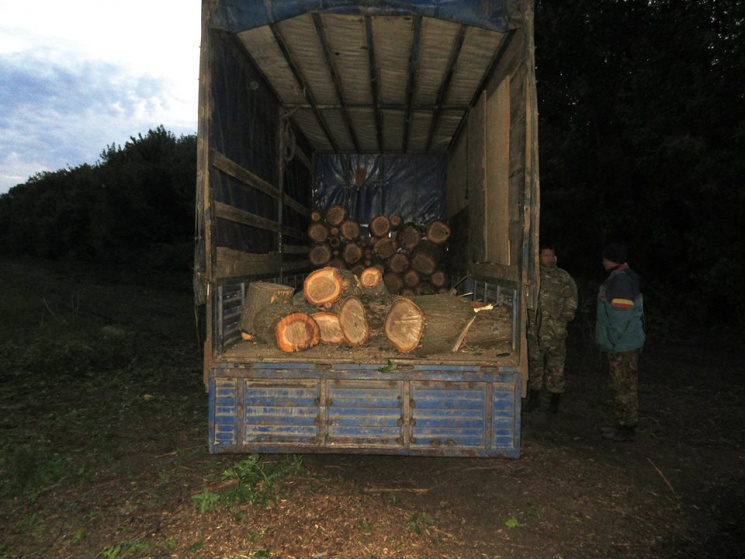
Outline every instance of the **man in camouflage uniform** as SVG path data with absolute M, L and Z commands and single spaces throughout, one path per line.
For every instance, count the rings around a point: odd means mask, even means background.
M 575 282 L 568 272 L 556 266 L 557 259 L 554 247 L 545 241 L 540 248 L 540 286 L 537 309 L 530 312 L 528 333 L 529 373 L 527 412 L 533 411 L 540 406 L 540 394 L 545 380 L 546 389 L 551 395 L 549 410 L 554 413 L 558 412 L 561 395 L 565 390 L 564 366 L 566 353 L 567 324 L 574 318 L 578 303 L 577 287 Z
M 627 251 L 624 245 L 610 244 L 604 250 L 602 256 L 602 266 L 610 274 L 599 290 L 597 308 L 596 341 L 600 348 L 608 356 L 611 385 L 614 392 L 614 409 L 616 426 L 603 429 L 603 437 L 616 441 L 633 441 L 638 420 L 638 399 L 637 395 L 638 373 L 638 362 L 645 340 L 643 317 L 643 300 L 640 278 L 627 264 Z

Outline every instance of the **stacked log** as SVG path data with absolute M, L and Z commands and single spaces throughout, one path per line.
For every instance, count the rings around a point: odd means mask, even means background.
M 241 327 L 246 339 L 257 339 L 274 345 L 285 352 L 305 351 L 319 344 L 345 344 L 353 348 L 365 346 L 373 339 L 382 338 L 401 353 L 417 352 L 434 353 L 458 350 L 461 346 L 474 347 L 490 346 L 509 339 L 511 332 L 511 321 L 506 307 L 474 309 L 474 303 L 449 294 L 421 296 L 417 288 L 408 287 L 411 297 L 391 296 L 384 272 L 380 267 L 368 267 L 357 276 L 347 269 L 324 267 L 309 274 L 304 283 L 303 290 L 293 295 L 293 290 L 283 285 L 258 282 L 250 283 L 241 319 Z
M 378 215 L 373 217 L 367 225 L 367 234 L 363 233 L 363 227 L 350 217 L 343 206 L 334 204 L 324 211 L 318 209 L 311 212 L 311 223 L 308 229 L 308 235 L 313 245 L 310 249 L 309 258 L 315 268 L 329 267 L 352 270 L 357 276 L 366 269 L 375 266 L 381 269 L 385 285 L 391 294 L 424 294 L 446 292 L 447 277 L 443 270 L 444 246 L 450 235 L 450 227 L 443 220 L 434 220 L 424 226 L 411 222 L 405 223 L 400 215 Z

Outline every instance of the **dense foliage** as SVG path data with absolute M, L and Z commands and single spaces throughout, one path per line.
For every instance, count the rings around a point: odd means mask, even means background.
M 745 97 L 740 78 L 745 74 L 745 3 L 740 0 L 539 0 L 536 12 L 536 50 L 540 118 L 542 213 L 542 233 L 558 243 L 565 267 L 581 275 L 591 275 L 598 269 L 601 244 L 620 239 L 631 246 L 630 262 L 647 278 L 650 300 L 669 313 L 682 310 L 703 324 L 745 314 L 738 287 L 745 272 L 745 240 L 741 232 L 745 216 L 745 189 L 740 188 L 745 171 Z
M 160 127 L 127 142 L 124 147 L 111 145 L 102 153 L 99 163 L 37 174 L 0 197 L 0 251 L 6 254 L 33 256 L 55 259 L 63 258 L 157 269 L 189 269 L 192 259 L 194 224 L 194 201 L 196 166 L 196 137 L 192 135 L 179 138 Z
M 542 236 L 555 240 L 564 267 L 593 286 L 602 275 L 598 260 L 603 243 L 622 240 L 631 247 L 631 262 L 647 281 L 646 294 L 658 317 L 664 314 L 672 324 L 691 317 L 703 325 L 745 316 L 745 302 L 737 291 L 745 273 L 745 240 L 740 231 L 745 218 L 745 189 L 740 188 L 745 171 L 745 94 L 740 81 L 745 72 L 744 0 L 536 0 L 536 49 L 540 121 Z M 191 263 L 195 180 L 196 139 L 192 136 L 177 139 L 161 128 L 104 152 L 99 163 L 37 175 L 0 198 L 0 250 L 9 253 L 188 269 Z

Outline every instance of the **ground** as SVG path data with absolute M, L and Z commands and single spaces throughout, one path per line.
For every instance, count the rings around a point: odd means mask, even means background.
M 603 440 L 599 428 L 611 422 L 607 379 L 582 321 L 572 327 L 567 364 L 568 385 L 559 414 L 547 414 L 546 407 L 522 416 L 522 453 L 519 459 L 426 458 L 358 455 L 209 455 L 206 449 L 207 400 L 202 387 L 198 327 L 191 304 L 188 276 L 119 274 L 78 266 L 24 261 L 0 263 L 0 317 L 0 534 L 0 558 L 339 558 L 612 558 L 741 557 L 745 552 L 745 471 L 742 367 L 732 333 L 712 332 L 683 339 L 665 331 L 652 331 L 642 359 L 640 386 L 641 416 L 637 441 L 619 444 Z

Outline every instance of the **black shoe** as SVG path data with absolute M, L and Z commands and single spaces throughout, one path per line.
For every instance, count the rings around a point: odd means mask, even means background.
M 540 407 L 540 390 L 529 390 L 526 406 L 526 412 L 531 412 Z
M 551 398 L 549 406 L 549 412 L 554 413 L 558 413 L 558 410 L 561 398 L 561 393 L 551 393 Z
M 628 426 L 618 425 L 616 428 L 607 432 L 603 432 L 603 437 L 608 440 L 619 442 L 626 442 L 635 440 L 635 426 Z

